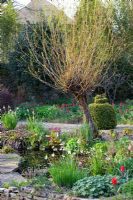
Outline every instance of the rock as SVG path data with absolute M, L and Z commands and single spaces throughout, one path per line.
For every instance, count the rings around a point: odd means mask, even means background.
M 26 193 L 31 193 L 32 189 L 33 188 L 27 187 L 23 187 L 20 189 Z
M 12 153 L 14 154 L 0 154 L 0 174 L 10 173 L 11 172 L 15 171 L 18 167 L 18 165 L 20 160 L 20 156 L 16 154 Z
M 0 188 L 0 193 L 3 193 L 5 189 L 6 188 Z
M 21 158 L 19 155 L 12 153 L 14 154 L 0 154 L 0 187 L 5 183 L 12 183 L 14 181 L 19 183 L 20 182 L 26 182 L 26 179 L 22 177 L 19 173 L 15 172 L 15 171 L 18 167 L 19 162 Z M 17 189 L 18 188 L 12 187 L 11 189 L 11 193 L 12 192 L 16 191 L 17 194 Z
M 34 196 L 34 200 L 44 200 L 44 197 Z
M 13 192 L 19 191 L 18 190 L 18 188 L 16 187 L 10 187 L 10 191 Z
M 16 194 L 14 193 L 10 193 L 9 197 L 11 198 L 11 199 L 16 197 Z

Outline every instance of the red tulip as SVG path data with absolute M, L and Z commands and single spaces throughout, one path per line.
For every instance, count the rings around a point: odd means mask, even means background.
M 120 102 L 120 106 L 121 108 L 123 104 L 121 103 L 123 102 Z
M 120 169 L 121 172 L 124 172 L 125 171 L 125 167 L 123 166 L 121 166 Z
M 118 184 L 118 181 L 116 177 L 115 177 L 113 178 L 112 179 L 112 184 L 114 185 Z
M 115 102 L 112 102 L 112 106 L 113 108 L 115 104 L 113 103 Z

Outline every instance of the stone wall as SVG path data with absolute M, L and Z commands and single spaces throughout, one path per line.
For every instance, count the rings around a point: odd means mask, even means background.
M 20 189 L 19 189 L 15 187 L 10 187 L 9 189 L 1 188 L 0 189 L 0 200 L 88 200 L 86 199 L 82 199 L 80 198 L 67 196 L 66 194 L 58 194 L 55 192 L 45 191 L 47 190 L 43 191 L 38 191 L 38 192 L 33 189 L 29 187 L 28 189 L 28 187 L 24 187 Z

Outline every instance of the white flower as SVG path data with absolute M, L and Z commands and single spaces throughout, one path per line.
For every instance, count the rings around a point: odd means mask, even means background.
M 112 159 L 110 157 L 106 157 L 106 161 L 107 159 L 108 161 Z
M 77 143 L 80 144 L 80 140 L 77 140 Z
M 54 153 L 50 156 L 55 157 L 55 154 Z
M 52 150 L 56 151 L 59 149 L 55 148 Z
M 68 151 L 68 154 L 71 154 L 71 151 Z

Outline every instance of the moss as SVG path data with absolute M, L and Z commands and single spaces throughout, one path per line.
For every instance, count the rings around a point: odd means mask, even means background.
M 3 147 L 1 151 L 1 152 L 6 154 L 10 153 L 14 153 L 14 150 L 11 146 L 7 145 Z
M 133 135 L 133 130 L 129 128 L 125 128 L 123 131 L 123 134 L 126 135 Z

